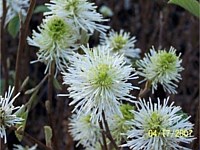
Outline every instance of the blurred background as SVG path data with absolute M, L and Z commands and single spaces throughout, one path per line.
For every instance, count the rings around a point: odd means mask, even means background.
M 136 36 L 137 41 L 135 46 L 141 49 L 141 59 L 146 51 L 147 53 L 152 46 L 161 49 L 168 49 L 172 46 L 177 49 L 177 53 L 182 53 L 181 57 L 183 61 L 181 65 L 185 68 L 182 74 L 182 81 L 179 82 L 178 94 L 174 95 L 170 95 L 170 102 L 175 101 L 175 105 L 181 106 L 184 112 L 191 116 L 190 121 L 195 124 L 194 134 L 199 138 L 199 115 L 198 117 L 199 103 L 199 20 L 188 12 L 180 7 L 175 5 L 168 4 L 166 0 L 95 0 L 94 2 L 98 7 L 105 6 L 109 7 L 113 13 L 113 17 L 107 17 L 111 20 L 105 24 L 112 26 L 110 27 L 117 31 L 121 29 L 131 33 L 132 36 Z M 66 87 L 62 88 L 63 89 L 55 88 L 53 95 L 55 99 L 54 104 L 55 107 L 54 112 L 54 119 L 58 143 L 61 150 L 68 149 L 66 150 L 81 149 L 73 147 L 76 143 L 72 139 L 68 132 L 68 122 L 67 118 L 71 115 L 70 111 L 72 108 L 68 106 L 69 99 L 55 96 L 59 93 L 66 93 Z M 45 108 L 45 103 L 47 92 L 47 83 L 46 81 L 35 99 L 39 103 L 30 111 L 26 129 L 26 131 L 44 143 L 44 135 L 43 126 L 48 124 L 48 120 Z M 23 53 L 23 59 L 21 65 L 21 75 L 20 77 L 22 81 L 28 76 L 30 77 L 26 90 L 36 86 L 44 76 L 45 65 L 41 63 L 31 64 L 29 62 L 36 59 L 36 53 L 37 49 L 33 47 L 27 46 L 26 47 Z M 6 50 L 4 56 L 5 56 L 4 60 L 8 66 L 6 71 L 2 62 L 1 69 L 2 76 L 1 93 L 4 88 L 7 89 L 8 84 L 14 85 L 14 72 L 16 56 L 16 52 L 18 44 L 18 37 L 13 39 L 6 30 L 4 35 L 5 41 L 4 45 Z M 43 17 L 43 13 L 37 13 L 33 15 L 30 25 L 29 36 L 30 36 L 33 29 L 37 30 L 37 26 L 41 23 Z M 99 34 L 95 33 L 90 40 L 90 46 L 96 46 L 99 42 Z M 160 87 L 154 96 L 149 94 L 148 96 L 164 98 L 168 96 Z M 10 146 L 14 143 L 19 143 L 11 133 L 8 139 L 8 145 Z M 189 146 L 193 149 L 198 149 L 198 139 Z M 38 0 L 36 6 L 41 5 L 49 1 Z M 23 103 L 27 102 L 28 96 L 23 96 L 21 102 Z M 58 78 L 61 84 L 62 78 L 58 74 Z M 5 78 L 5 72 L 9 73 Z M 142 89 L 145 85 L 141 85 Z

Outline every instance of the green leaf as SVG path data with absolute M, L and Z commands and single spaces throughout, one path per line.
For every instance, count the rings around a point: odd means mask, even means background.
M 44 5 L 40 5 L 36 7 L 33 13 L 41 13 L 51 11 L 47 8 L 48 7 Z
M 20 25 L 20 23 L 19 16 L 16 16 L 12 19 L 11 19 L 8 25 L 8 31 L 10 35 L 14 38 L 16 37 L 19 31 Z
M 178 5 L 182 7 L 197 17 L 200 18 L 200 3 L 198 1 L 194 0 L 172 0 L 168 1 L 168 3 Z
M 181 110 L 177 112 L 176 115 L 178 115 L 182 117 L 182 119 L 185 119 L 189 117 L 187 113 L 185 113 Z
M 17 124 L 16 127 L 17 127 L 17 131 L 15 131 L 15 134 L 19 141 L 22 141 L 23 137 L 23 135 L 21 134 L 19 134 L 18 130 L 21 130 L 19 131 L 24 132 L 28 116 L 29 109 L 28 111 L 25 106 L 23 107 L 15 113 L 17 117 L 21 117 L 23 120 L 21 124 Z
M 18 117 L 22 118 L 23 120 L 21 124 L 17 124 L 16 127 L 17 127 L 17 131 L 15 131 L 15 134 L 19 141 L 21 141 L 23 139 L 23 135 L 18 132 L 19 131 L 23 133 L 24 132 L 27 120 L 29 111 L 32 107 L 38 103 L 37 94 L 39 90 L 40 89 L 38 89 L 34 91 L 31 96 L 29 100 L 22 108 L 15 112 L 15 115 Z
M 51 142 L 52 134 L 52 130 L 50 126 L 44 126 L 44 130 L 45 136 L 46 145 L 49 147 L 51 147 Z
M 61 90 L 62 88 L 62 87 L 59 82 L 56 78 L 53 79 L 53 83 L 54 87 L 58 90 Z
M 88 43 L 90 35 L 89 37 L 89 35 L 85 30 L 81 30 L 81 37 L 80 42 L 83 46 L 84 45 L 87 43 Z

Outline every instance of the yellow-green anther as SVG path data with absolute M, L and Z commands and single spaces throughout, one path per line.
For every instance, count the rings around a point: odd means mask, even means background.
M 129 111 L 134 109 L 134 107 L 129 104 L 122 104 L 120 107 L 120 109 L 125 120 L 129 120 L 134 119 L 134 117 L 133 113 L 132 113 Z
M 109 77 L 108 69 L 109 71 L 109 66 L 105 64 L 102 64 L 97 67 L 98 73 L 96 76 L 96 80 L 95 84 L 99 86 L 105 86 L 103 87 L 107 86 L 110 86 L 112 84 L 112 80 L 110 76 Z
M 127 42 L 127 38 L 126 40 L 123 36 L 119 35 L 115 37 L 114 36 L 113 43 L 113 51 L 115 51 L 116 52 L 121 50 Z
M 51 36 L 53 40 L 60 40 L 63 36 L 64 34 L 65 36 L 65 33 L 70 31 L 70 27 L 66 24 L 64 20 L 58 17 L 54 17 L 52 18 L 47 22 L 48 30 L 49 30 L 48 32 L 50 36 Z

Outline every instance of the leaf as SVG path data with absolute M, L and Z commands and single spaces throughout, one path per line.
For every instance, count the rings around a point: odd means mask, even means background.
M 21 134 L 19 134 L 18 130 L 23 133 L 25 129 L 26 124 L 28 116 L 28 114 L 29 110 L 25 108 L 27 107 L 24 106 L 14 114 L 17 114 L 15 115 L 22 118 L 23 119 L 24 119 L 21 124 L 17 124 L 16 127 L 17 127 L 17 131 L 15 131 L 15 134 L 19 141 L 21 142 L 23 138 L 23 135 Z
M 53 83 L 54 87 L 58 90 L 61 90 L 62 88 L 62 87 L 59 82 L 56 78 L 53 79 Z
M 46 145 L 49 147 L 51 147 L 51 142 L 52 134 L 52 130 L 50 126 L 44 126 L 44 130 L 45 136 Z
M 189 117 L 187 113 L 185 113 L 181 110 L 177 112 L 176 115 L 178 115 L 182 117 L 182 119 L 185 119 Z
M 26 85 L 27 85 L 29 80 L 29 76 L 27 76 L 21 85 L 20 90 L 21 92 L 23 90 Z
M 25 104 L 29 110 L 34 108 L 37 104 L 38 102 L 38 97 L 37 99 L 38 94 L 37 94 L 39 90 L 38 88 L 37 90 L 35 90 L 33 94 L 31 96 L 28 102 Z
M 16 37 L 19 31 L 20 25 L 20 23 L 19 16 L 15 16 L 14 18 L 9 21 L 8 27 L 8 31 L 10 35 L 14 38 Z
M 90 35 L 89 37 L 89 35 L 85 30 L 81 30 L 81 36 L 80 43 L 83 45 L 87 43 L 88 43 Z
M 172 0 L 168 1 L 169 4 L 173 4 L 178 5 L 182 7 L 197 17 L 200 18 L 200 3 L 198 1 L 194 0 Z
M 15 112 L 15 115 L 18 117 L 22 118 L 23 120 L 21 124 L 17 124 L 16 127 L 17 127 L 17 131 L 15 131 L 15 134 L 19 141 L 21 141 L 23 139 L 23 135 L 18 133 L 22 133 L 24 132 L 27 120 L 29 111 L 34 105 L 36 105 L 37 102 L 38 104 L 37 94 L 39 90 L 40 89 L 38 89 L 34 91 L 29 100 L 22 108 Z M 18 132 L 19 131 L 21 132 Z
M 37 88 L 34 88 L 30 89 L 26 91 L 25 92 L 26 95 L 33 93 L 36 89 Z
M 41 13 L 51 11 L 47 8 L 48 7 L 44 5 L 40 5 L 36 7 L 33 13 L 36 14 L 37 13 Z

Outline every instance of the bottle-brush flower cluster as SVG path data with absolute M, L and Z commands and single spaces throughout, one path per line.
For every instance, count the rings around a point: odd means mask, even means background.
M 21 117 L 17 116 L 17 111 L 21 111 L 19 110 L 23 108 L 23 104 L 22 106 L 14 106 L 14 104 L 13 104 L 15 100 L 19 95 L 21 93 L 19 93 L 12 98 L 11 99 L 14 90 L 14 86 L 12 89 L 10 86 L 7 92 L 6 91 L 4 96 L 1 95 L 0 98 L 0 137 L 3 138 L 4 138 L 4 143 L 7 143 L 6 129 L 10 127 L 15 126 L 17 124 L 21 124 L 23 120 Z
M 151 98 L 150 100 L 146 102 L 143 98 L 143 100 L 140 99 L 136 105 L 137 109 L 137 111 L 135 110 L 131 110 L 131 114 L 132 112 L 135 118 L 130 121 L 127 121 L 127 124 L 131 125 L 133 128 L 126 133 L 126 134 L 128 138 L 127 143 L 122 146 L 128 146 L 132 149 L 138 149 L 142 148 L 146 150 L 155 149 L 153 150 L 170 149 L 181 149 L 186 147 L 179 145 L 180 142 L 184 143 L 188 143 L 192 141 L 194 137 L 190 135 L 185 138 L 182 136 L 177 135 L 177 132 L 180 132 L 181 130 L 185 131 L 189 131 L 193 128 L 193 124 L 188 121 L 190 117 L 185 118 L 181 115 L 178 113 L 181 111 L 181 107 L 177 106 L 174 106 L 174 103 L 169 104 L 169 98 L 162 100 L 163 105 L 162 103 L 161 105 L 161 101 L 158 97 L 157 103 L 153 104 Z
M 141 51 L 139 48 L 135 48 L 136 37 L 131 37 L 129 32 L 125 32 L 122 30 L 119 31 L 119 33 L 114 31 L 115 30 L 111 30 L 107 35 L 102 34 L 101 37 L 101 44 L 103 45 L 107 45 L 109 46 L 111 51 L 114 53 L 118 52 L 119 54 L 123 54 L 127 63 L 132 64 L 132 60 L 139 58 L 140 58 L 140 55 L 139 55 Z
M 183 69 L 183 67 L 181 65 L 182 60 L 180 58 L 180 53 L 177 57 L 176 53 L 176 49 L 175 49 L 172 47 L 171 46 L 169 51 L 164 50 L 160 50 L 156 51 L 153 47 L 148 54 L 146 54 L 144 58 L 142 60 L 138 60 L 137 62 L 138 68 L 138 74 L 145 78 L 143 81 L 146 81 L 151 83 L 152 87 L 152 91 L 154 94 L 154 90 L 158 90 L 157 89 L 158 84 L 161 84 L 166 92 L 174 94 L 178 92 L 176 90 L 177 84 L 174 82 L 178 82 L 177 83 L 182 79 L 180 74 Z
M 91 49 L 88 47 L 81 46 L 81 47 L 85 54 L 84 55 L 76 54 L 74 56 L 71 60 L 71 65 L 68 69 L 68 72 L 63 73 L 63 83 L 71 86 L 68 88 L 69 92 L 69 97 L 74 98 L 70 104 L 70 105 L 75 104 L 77 105 L 74 109 L 81 107 L 79 110 L 88 110 L 84 113 L 91 112 L 91 120 L 96 121 L 102 120 L 102 112 L 104 111 L 106 115 L 117 114 L 121 114 L 119 107 L 121 100 L 131 101 L 134 97 L 129 94 L 132 89 L 139 89 L 126 81 L 132 79 L 137 79 L 136 73 L 135 75 L 134 70 L 130 65 L 126 65 L 123 55 L 114 54 L 110 54 L 109 47 L 103 46 L 99 46 L 95 48 Z

